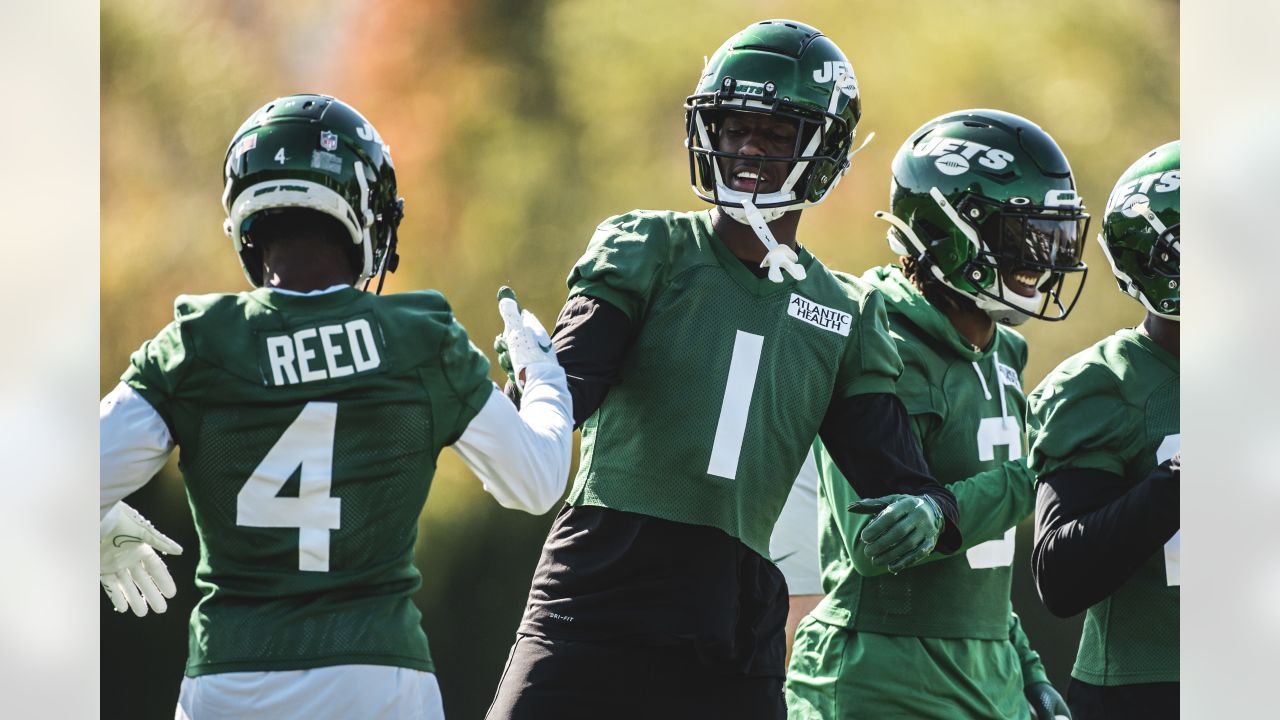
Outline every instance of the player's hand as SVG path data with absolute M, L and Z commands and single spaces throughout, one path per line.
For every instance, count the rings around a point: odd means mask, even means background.
M 943 515 L 932 497 L 896 494 L 879 498 L 864 500 L 851 504 L 847 510 L 854 513 L 876 515 L 863 529 L 860 536 L 866 553 L 873 564 L 884 567 L 895 574 L 928 555 L 935 547 L 943 528 Z
M 1070 711 L 1064 699 L 1052 685 L 1046 682 L 1040 682 L 1026 686 L 1024 693 L 1034 714 L 1035 720 L 1071 720 Z
M 166 598 L 172 598 L 176 593 L 176 586 L 164 563 L 155 550 L 168 554 L 182 554 L 181 546 L 157 530 L 134 509 L 123 502 L 118 502 L 102 520 L 100 547 L 100 582 L 117 613 L 130 609 L 139 617 L 147 615 L 148 607 L 158 613 L 163 613 L 167 608 Z
M 525 368 L 539 363 L 556 363 L 556 357 L 550 337 L 538 319 L 529 310 L 521 310 L 516 300 L 515 293 L 509 287 L 503 286 L 498 292 L 498 310 L 504 322 L 504 331 L 495 341 L 495 349 L 499 356 L 499 363 L 512 379 L 520 391 L 524 390 Z

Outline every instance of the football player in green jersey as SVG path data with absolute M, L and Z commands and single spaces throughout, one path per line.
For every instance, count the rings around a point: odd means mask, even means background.
M 902 366 L 889 336 L 882 296 L 859 279 L 833 274 L 796 241 L 800 211 L 827 198 L 848 166 L 860 106 L 857 85 L 847 58 L 829 38 L 801 23 L 778 20 L 755 23 L 731 38 L 710 58 L 685 109 L 693 191 L 714 206 L 702 212 L 635 211 L 604 220 L 568 278 L 569 295 L 552 338 L 567 373 L 582 444 L 578 476 L 545 544 L 521 625 L 489 718 L 783 718 L 783 694 L 786 585 L 767 553 L 770 533 L 814 436 L 836 440 L 843 451 L 835 460 L 865 497 L 890 496 L 881 515 L 875 562 L 882 567 L 905 565 L 934 550 L 953 551 L 960 543 L 953 496 L 930 476 L 893 387 Z
M 964 552 L 950 557 L 931 556 L 899 574 L 886 574 L 868 558 L 864 517 L 843 510 L 857 498 L 821 440 L 815 444 L 816 471 L 797 479 L 817 483 L 817 509 L 783 513 L 800 530 L 777 528 L 773 550 L 792 557 L 785 569 L 800 568 L 791 592 L 826 594 L 797 628 L 786 682 L 790 718 L 970 718 L 1023 720 L 1033 707 L 1037 720 L 1069 714 L 1012 612 L 1010 597 L 1016 524 L 1033 512 L 1034 480 L 1024 458 L 1025 398 L 1021 387 L 1028 346 L 1014 327 L 1032 318 L 1059 320 L 1068 315 L 1084 283 L 1081 252 L 1088 220 L 1067 159 L 1052 138 L 1032 122 L 1004 111 L 981 109 L 952 112 L 929 121 L 909 136 L 892 161 L 890 211 L 876 215 L 889 222 L 889 246 L 901 256 L 901 266 L 874 268 L 862 277 L 885 297 L 893 337 L 905 367 L 897 386 L 931 470 L 958 498 Z M 798 487 L 788 505 L 804 506 Z M 821 585 L 814 588 L 815 569 L 821 569 Z
M 1108 200 L 1100 242 L 1122 291 L 1140 301 L 1148 313 L 1140 327 L 1120 330 L 1060 364 L 1030 395 L 1030 464 L 1038 479 L 1033 570 L 1039 594 L 1051 612 L 1064 618 L 1088 610 L 1067 697 L 1076 719 L 1179 716 L 1179 532 L 1180 142 L 1174 140 L 1142 156 L 1121 176 Z
M 191 614 L 188 660 L 176 714 L 180 718 L 443 718 L 443 710 L 427 642 L 410 595 L 422 584 L 412 560 L 418 521 L 442 447 L 453 446 L 502 505 L 535 513 L 547 511 L 563 492 L 571 462 L 572 420 L 566 378 L 536 317 L 519 313 L 511 296 L 500 300 L 508 345 L 525 394 L 519 412 L 488 378 L 488 365 L 439 293 L 426 291 L 383 296 L 362 289 L 375 276 L 395 269 L 397 230 L 402 211 L 389 149 L 372 125 L 354 109 L 330 96 L 296 95 L 276 99 L 255 112 L 234 135 L 224 165 L 226 227 L 253 292 L 178 297 L 174 321 L 134 354 L 121 382 L 101 403 L 102 582 L 117 611 L 164 611 L 176 588 L 156 553 L 181 551 L 121 500 L 150 480 L 176 446 L 201 546 L 195 581 L 203 596 Z

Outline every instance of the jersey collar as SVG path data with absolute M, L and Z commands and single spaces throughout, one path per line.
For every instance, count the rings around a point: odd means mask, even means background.
M 710 211 L 695 212 L 695 220 L 718 262 L 737 283 L 750 293 L 759 297 L 765 297 L 784 291 L 790 291 L 800 282 L 784 272 L 784 282 L 776 283 L 765 277 L 758 277 L 736 256 L 727 247 L 723 241 L 715 232 L 711 224 Z M 804 268 L 808 276 L 812 276 L 815 266 L 819 264 L 811 253 L 801 245 L 797 245 L 798 264 Z

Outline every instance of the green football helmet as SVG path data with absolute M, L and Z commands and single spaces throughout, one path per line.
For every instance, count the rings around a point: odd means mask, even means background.
M 1139 300 L 1151 313 L 1177 322 L 1180 317 L 1180 141 L 1173 141 L 1150 151 L 1130 166 L 1121 176 L 1109 197 L 1099 240 L 1103 251 L 1110 263 L 1121 291 Z
M 689 151 L 691 186 L 699 198 L 723 207 L 738 222 L 752 224 L 744 210 L 744 200 L 750 203 L 768 223 L 788 211 L 818 204 L 830 194 L 849 167 L 853 137 L 860 114 L 860 96 L 852 66 L 838 47 L 815 28 L 789 20 L 766 20 L 751 25 L 729 38 L 706 63 L 693 95 L 686 97 L 686 146 Z M 782 157 L 747 156 L 717 151 L 718 136 L 725 113 L 733 110 L 783 117 L 799 124 L 792 154 Z M 791 162 L 791 171 L 779 190 L 771 193 L 745 192 L 729 188 L 722 174 L 718 158 L 757 162 Z
M 222 200 L 226 216 L 223 229 L 232 241 L 247 279 L 256 287 L 263 285 L 261 248 L 252 244 L 252 223 L 264 214 L 287 208 L 306 208 L 336 217 L 351 237 L 350 256 L 358 275 L 357 284 L 366 286 L 371 278 L 397 269 L 396 231 L 403 214 L 403 200 L 397 197 L 394 168 L 389 147 L 369 122 L 352 107 L 332 97 L 314 94 L 299 94 L 276 98 L 252 114 L 237 130 L 227 150 L 224 166 L 225 189 Z
M 888 240 L 891 250 L 913 258 L 939 282 L 970 300 L 999 323 L 1016 326 L 1030 318 L 1060 320 L 1067 317 L 1082 291 L 1087 269 L 1081 258 L 1089 220 L 1066 157 L 1052 138 L 1032 122 L 1010 113 L 985 108 L 948 113 L 926 123 L 909 137 L 893 159 L 890 210 L 875 215 L 889 222 Z M 1065 289 L 1068 277 L 1077 280 L 1072 291 Z

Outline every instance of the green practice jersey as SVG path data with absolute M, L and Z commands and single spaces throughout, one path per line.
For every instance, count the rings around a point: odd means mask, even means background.
M 754 275 L 712 231 L 709 212 L 686 213 L 635 211 L 603 222 L 569 278 L 570 295 L 585 294 L 615 305 L 632 320 L 634 336 L 618 382 L 582 428 L 581 465 L 568 499 L 572 505 L 596 505 L 684 523 L 717 527 L 767 558 L 769 535 L 831 400 L 865 393 L 892 392 L 901 364 L 887 330 L 881 297 L 858 279 L 832 273 L 803 248 L 798 253 L 807 278 L 776 283 Z
M 1031 468 L 1041 477 L 1065 469 L 1096 469 L 1116 475 L 1120 493 L 1142 481 L 1159 463 L 1172 457 L 1180 447 L 1179 360 L 1144 335 L 1126 328 L 1070 358 L 1049 374 L 1031 396 L 1029 430 Z M 1179 681 L 1179 532 L 1166 545 L 1163 552 L 1155 553 L 1117 592 L 1088 609 L 1073 676 L 1088 683 L 1104 686 Z
M 845 510 L 857 497 L 820 442 L 815 443 L 818 474 L 819 557 L 825 598 L 798 629 L 787 680 L 787 703 L 791 720 L 843 717 L 878 717 L 1023 719 L 1028 714 L 1023 687 L 1047 680 L 1042 663 L 1028 642 L 1010 602 L 1015 525 L 1034 509 L 1034 480 L 1023 459 L 1025 402 L 1020 379 L 1027 357 L 1026 342 L 1013 330 L 999 325 L 988 348 L 975 351 L 944 315 L 925 299 L 894 266 L 872 269 L 862 277 L 885 297 L 894 341 L 905 366 L 896 389 L 908 412 L 931 470 L 956 496 L 964 542 L 959 553 L 933 556 L 895 576 L 870 565 L 858 536 L 870 518 Z
M 930 555 L 927 562 L 894 576 L 869 565 L 858 537 L 870 517 L 846 512 L 848 504 L 859 499 L 819 442 L 814 446 L 819 470 L 819 552 L 825 597 L 814 612 L 822 621 L 856 630 L 905 636 L 997 640 L 1009 638 L 1010 596 L 1015 525 L 1034 509 L 1033 478 L 1025 465 L 1023 423 L 1026 405 L 1020 378 L 1028 355 L 1025 341 L 1012 329 L 997 325 L 993 340 L 983 351 L 974 350 L 943 314 L 911 286 L 896 267 L 875 268 L 862 277 L 886 297 L 893 337 L 905 367 L 896 389 L 911 417 L 930 470 L 956 495 L 964 544 L 955 555 Z
M 441 295 L 431 292 L 379 296 L 348 288 L 322 295 L 298 297 L 261 289 L 236 295 L 182 296 L 175 303 L 175 320 L 137 352 L 122 379 L 157 409 L 180 448 L 180 464 L 201 545 L 195 581 L 203 596 L 191 615 L 187 674 L 303 669 L 336 664 L 378 664 L 432 670 L 427 642 L 410 595 L 422 584 L 412 559 L 418 520 L 442 447 L 455 442 L 492 393 L 487 360 L 469 341 Z

